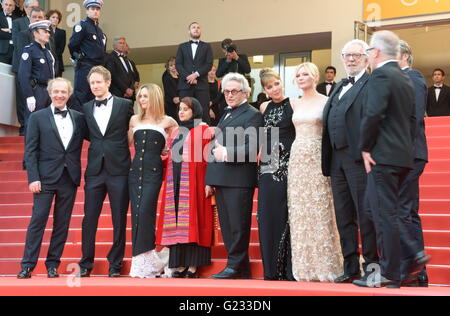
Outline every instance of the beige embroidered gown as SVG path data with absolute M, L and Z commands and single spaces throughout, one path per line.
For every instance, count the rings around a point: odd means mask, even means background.
M 297 108 L 293 116 L 293 121 L 296 128 L 296 139 L 292 147 L 288 180 L 289 217 L 291 236 L 293 274 L 297 281 L 310 281 L 331 282 L 343 273 L 343 262 L 341 252 L 340 240 L 335 217 L 330 179 L 323 176 L 321 167 L 322 127 L 323 108 L 319 107 L 307 108 Z

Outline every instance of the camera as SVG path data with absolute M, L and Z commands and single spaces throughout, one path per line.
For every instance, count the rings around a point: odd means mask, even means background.
M 228 53 L 232 53 L 237 51 L 237 46 L 233 44 L 229 45 L 226 49 Z

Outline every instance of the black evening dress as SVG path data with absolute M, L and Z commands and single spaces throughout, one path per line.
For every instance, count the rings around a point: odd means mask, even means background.
M 295 127 L 292 120 L 293 110 L 289 98 L 279 103 L 270 102 L 264 114 L 265 136 L 262 142 L 263 146 L 262 149 L 259 184 L 258 211 L 258 217 L 260 241 L 260 245 L 264 268 L 264 276 L 265 280 L 294 280 L 292 273 L 292 268 L 289 249 L 285 249 L 286 245 L 282 246 L 282 240 L 287 238 L 288 218 L 288 169 L 291 147 L 295 139 L 296 134 Z M 280 258 L 284 263 L 283 271 L 279 272 L 280 266 Z M 275 136 L 273 141 L 271 135 L 276 136 L 275 131 L 276 127 L 278 129 L 279 139 Z

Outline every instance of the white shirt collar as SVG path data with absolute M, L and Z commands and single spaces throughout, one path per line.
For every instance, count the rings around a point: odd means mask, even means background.
M 398 60 L 392 59 L 390 60 L 388 60 L 381 63 L 377 65 L 376 69 L 377 67 L 377 69 L 382 67 L 387 64 L 393 62 L 398 63 Z
M 366 69 L 362 70 L 355 78 L 355 83 L 359 80 L 365 75 L 366 71 Z
M 112 99 L 112 95 L 110 92 L 106 98 L 108 101 L 109 103 Z M 103 101 L 101 100 L 96 97 L 95 100 L 99 101 Z
M 52 103 L 51 106 L 51 110 L 53 115 L 56 115 L 54 114 L 55 110 L 55 108 L 56 108 Z M 65 105 L 65 107 L 60 111 L 66 111 L 67 110 L 68 111 L 67 105 Z

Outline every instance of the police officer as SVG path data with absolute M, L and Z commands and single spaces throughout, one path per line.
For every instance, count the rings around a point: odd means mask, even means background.
M 104 65 L 104 60 L 106 52 L 106 36 L 98 25 L 98 23 L 101 13 L 101 9 L 103 5 L 103 0 L 85 0 L 84 5 L 87 10 L 87 18 L 75 26 L 73 33 L 68 45 L 72 58 L 75 63 L 75 71 L 74 94 L 77 99 L 79 108 L 86 103 L 94 98 L 87 80 L 87 77 L 91 69 L 95 66 Z
M 25 127 L 28 120 L 30 113 L 46 108 L 51 103 L 47 89 L 48 81 L 54 78 L 55 74 L 55 58 L 46 46 L 50 40 L 51 32 L 50 28 L 51 22 L 47 20 L 30 23 L 29 27 L 34 37 L 34 41 L 29 45 L 24 48 L 20 61 L 18 74 L 20 86 L 27 105 L 28 110 L 25 115 Z

